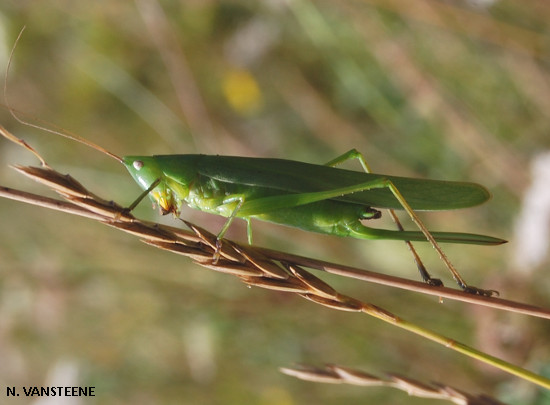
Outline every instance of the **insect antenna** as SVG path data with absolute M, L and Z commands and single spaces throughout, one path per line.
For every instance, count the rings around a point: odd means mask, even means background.
M 10 105 L 8 101 L 7 82 L 10 69 L 16 47 L 26 27 L 24 25 L 17 37 L 9 56 L 4 79 L 4 87 L 3 89 L 5 106 L 15 120 L 24 125 L 51 133 L 79 142 L 98 151 L 103 153 L 112 158 L 124 164 L 123 159 L 117 155 L 90 141 L 71 132 L 35 117 L 33 119 L 43 124 L 56 127 L 56 129 L 53 129 L 27 121 L 19 117 L 16 113 L 23 115 L 25 114 L 15 110 Z M 44 160 L 33 148 L 28 145 L 23 141 L 17 142 L 22 144 L 39 158 L 43 166 L 48 166 Z

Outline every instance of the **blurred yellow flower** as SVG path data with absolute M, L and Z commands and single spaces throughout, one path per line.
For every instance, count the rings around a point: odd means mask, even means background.
M 227 101 L 234 110 L 241 114 L 249 114 L 258 110 L 262 103 L 262 95 L 257 82 L 250 72 L 243 70 L 233 70 L 226 74 L 222 83 L 224 95 Z

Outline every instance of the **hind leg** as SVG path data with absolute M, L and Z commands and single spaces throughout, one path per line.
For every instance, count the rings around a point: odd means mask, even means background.
M 418 254 L 411 241 L 404 241 L 412 255 L 418 270 L 423 281 L 430 285 L 437 286 L 444 286 L 441 280 L 436 278 L 432 278 Z M 351 149 L 351 150 L 324 164 L 333 167 L 349 160 L 357 159 L 366 173 L 371 173 L 371 170 L 364 157 L 360 152 L 355 149 Z M 389 214 L 399 231 L 405 231 L 393 209 L 388 209 Z
M 392 192 L 403 208 L 426 237 L 426 238 L 438 253 L 441 258 L 457 283 L 465 292 L 486 296 L 498 295 L 498 292 L 491 290 L 485 290 L 468 285 L 461 276 L 447 257 L 437 242 L 395 186 L 390 180 L 385 180 L 385 186 Z M 335 166 L 348 160 L 354 159 L 358 159 L 365 172 L 371 173 L 370 169 L 362 154 L 355 149 L 353 149 L 325 164 L 328 166 Z M 439 286 L 443 285 L 441 280 L 432 278 L 427 271 L 410 241 L 405 241 L 409 249 L 412 253 L 422 278 L 429 284 Z M 396 224 L 401 232 L 403 228 L 393 210 L 389 210 L 390 215 Z M 365 228 L 370 230 L 370 228 L 364 227 Z

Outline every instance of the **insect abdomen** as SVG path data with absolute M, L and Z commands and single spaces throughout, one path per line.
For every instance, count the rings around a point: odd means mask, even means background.
M 266 221 L 288 226 L 295 227 L 312 232 L 341 236 L 348 236 L 350 225 L 358 223 L 364 209 L 361 205 L 350 204 L 332 200 L 326 200 L 318 202 L 295 207 L 275 210 L 267 213 L 253 216 L 254 217 Z M 373 218 L 372 214 L 369 210 L 370 217 Z

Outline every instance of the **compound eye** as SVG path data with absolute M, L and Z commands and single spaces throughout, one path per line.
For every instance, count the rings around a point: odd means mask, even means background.
M 144 167 L 144 165 L 143 161 L 137 160 L 133 162 L 133 167 L 137 170 L 139 171 L 140 170 Z

